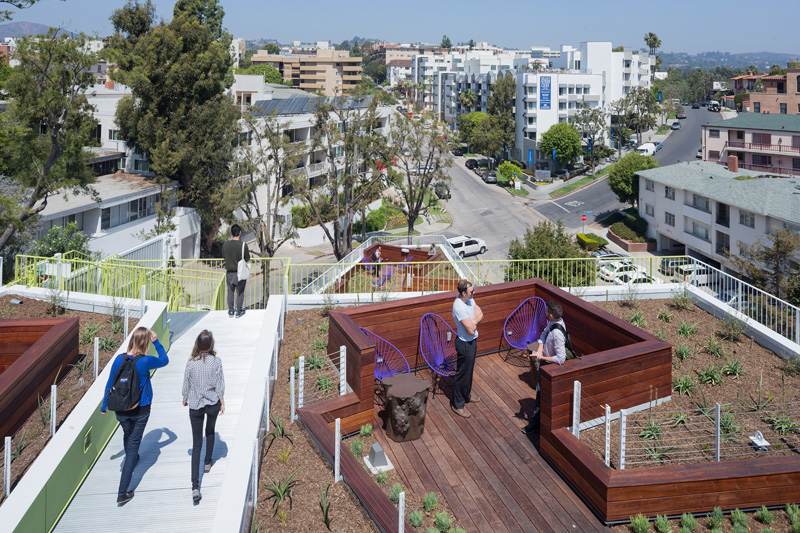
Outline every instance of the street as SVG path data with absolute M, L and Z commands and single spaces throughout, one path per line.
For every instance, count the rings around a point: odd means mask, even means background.
M 691 109 L 691 106 L 684 106 L 687 118 L 681 120 L 675 119 L 667 121 L 668 125 L 676 121 L 681 123 L 681 130 L 671 131 L 661 150 L 655 153 L 654 159 L 659 162 L 660 166 L 666 166 L 681 162 L 696 160 L 696 152 L 701 146 L 702 124 L 724 120 L 719 112 L 710 112 L 704 107 L 697 109 Z
M 628 206 L 620 202 L 609 186 L 607 178 L 603 178 L 591 185 L 583 188 L 556 200 L 537 202 L 536 210 L 552 221 L 562 220 L 570 232 L 580 232 L 582 227 L 581 216 L 585 211 L 592 211 L 587 217 L 586 226 L 601 219 L 617 210 L 626 208 Z

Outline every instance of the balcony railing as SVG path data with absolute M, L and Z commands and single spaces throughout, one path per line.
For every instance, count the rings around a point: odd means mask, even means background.
M 725 146 L 727 148 L 731 148 L 761 151 L 766 151 L 783 153 L 800 154 L 800 147 L 778 144 L 765 144 L 749 143 L 737 141 L 726 141 Z
M 785 167 L 777 166 L 757 165 L 739 162 L 738 165 L 739 168 L 763 173 L 773 175 L 800 176 L 800 169 L 796 168 Z M 727 167 L 727 161 L 716 161 L 716 163 Z

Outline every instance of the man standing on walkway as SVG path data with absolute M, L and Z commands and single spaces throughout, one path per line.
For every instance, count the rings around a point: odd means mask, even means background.
M 483 318 L 482 309 L 473 301 L 474 288 L 472 283 L 465 279 L 460 279 L 457 286 L 458 295 L 453 305 L 453 316 L 457 326 L 457 337 L 455 341 L 455 346 L 457 354 L 457 364 L 453 390 L 452 410 L 458 415 L 465 418 L 470 418 L 471 414 L 465 409 L 465 403 L 480 403 L 480 398 L 471 392 L 478 334 L 477 325 Z
M 249 250 L 245 243 L 240 241 L 241 232 L 241 228 L 238 224 L 234 224 L 231 228 L 231 232 L 232 238 L 224 243 L 223 248 L 223 256 L 225 260 L 226 272 L 227 296 L 228 316 L 238 318 L 246 314 L 243 308 L 244 296 L 244 292 L 247 280 L 238 280 L 238 263 L 244 257 L 245 261 L 250 262 L 250 256 Z M 234 310 L 234 294 L 236 294 L 236 305 Z

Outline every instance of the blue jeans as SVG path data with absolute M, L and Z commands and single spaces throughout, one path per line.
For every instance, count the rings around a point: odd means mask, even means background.
M 123 430 L 123 439 L 125 454 L 125 459 L 118 491 L 118 496 L 124 496 L 127 492 L 131 481 L 134 468 L 136 464 L 139 449 L 143 435 L 150 413 L 148 412 L 138 416 L 124 416 L 117 414 L 116 417 L 120 424 Z

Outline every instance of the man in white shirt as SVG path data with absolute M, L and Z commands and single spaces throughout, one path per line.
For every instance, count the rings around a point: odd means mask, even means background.
M 455 341 L 455 346 L 457 354 L 457 364 L 453 390 L 452 410 L 458 415 L 465 418 L 470 418 L 471 414 L 465 409 L 465 403 L 475 403 L 480 402 L 480 398 L 471 392 L 478 334 L 477 325 L 483 318 L 482 309 L 473 301 L 474 287 L 467 279 L 460 279 L 457 286 L 458 295 L 453 305 L 453 315 L 457 328 L 457 337 Z
M 563 311 L 562 306 L 557 302 L 551 301 L 546 304 L 546 315 L 548 322 L 538 341 L 538 345 L 534 351 L 532 344 L 528 347 L 532 349 L 528 356 L 539 364 L 531 366 L 538 368 L 540 364 L 554 363 L 561 365 L 566 361 L 566 328 L 562 319 Z M 534 410 L 528 425 L 523 428 L 522 432 L 526 434 L 539 430 L 540 420 L 540 372 L 537 371 L 536 392 L 536 398 Z M 558 323 L 562 328 L 552 326 Z

